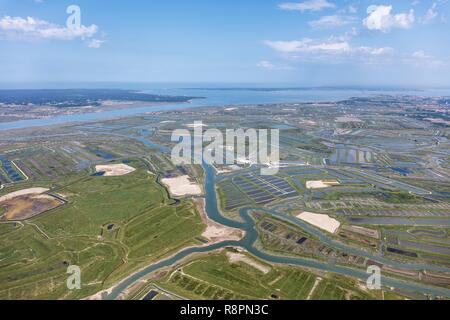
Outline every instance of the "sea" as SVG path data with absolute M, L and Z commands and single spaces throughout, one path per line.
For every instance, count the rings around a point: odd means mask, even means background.
M 261 86 L 245 84 L 177 84 L 140 84 L 120 83 L 70 84 L 31 84 L 0 86 L 3 89 L 19 89 L 68 89 L 72 88 L 95 89 L 121 89 L 136 90 L 152 94 L 203 97 L 199 99 L 194 99 L 189 103 L 176 103 L 157 106 L 137 107 L 99 112 L 56 116 L 40 119 L 34 119 L 0 123 L 0 130 L 19 129 L 40 126 L 58 125 L 67 123 L 102 120 L 132 116 L 151 112 L 211 106 L 225 106 L 238 105 L 243 106 L 253 104 L 301 103 L 308 102 L 330 102 L 343 100 L 355 97 L 372 97 L 382 95 L 444 96 L 450 96 L 450 89 L 424 89 L 369 87 L 302 87 L 273 85 L 275 86 Z

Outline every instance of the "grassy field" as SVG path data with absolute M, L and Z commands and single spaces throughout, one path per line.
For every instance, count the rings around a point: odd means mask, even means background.
M 271 266 L 248 255 L 249 258 L 257 263 L 269 267 L 270 271 L 266 274 L 244 261 L 230 263 L 226 253 L 234 249 L 228 249 L 218 253 L 214 253 L 197 258 L 185 263 L 182 267 L 166 275 L 163 279 L 156 281 L 156 284 L 169 291 L 187 298 L 196 299 L 222 299 L 226 300 L 245 299 L 279 299 L 304 300 L 308 298 L 315 299 L 341 300 L 348 299 L 374 299 L 373 295 L 355 288 L 349 279 L 329 277 L 321 280 L 316 288 L 314 288 L 317 278 L 314 273 L 290 266 Z
M 138 169 L 135 173 L 120 177 L 85 177 L 60 188 L 57 192 L 68 198 L 68 203 L 61 207 L 22 223 L 10 224 L 0 224 L 0 299 L 25 299 L 82 298 L 106 288 L 133 271 L 189 245 L 197 244 L 195 237 L 202 233 L 205 227 L 192 202 L 183 202 L 176 206 L 170 205 L 171 201 L 166 198 L 164 190 L 155 182 L 156 177 L 147 173 L 146 169 L 140 162 L 136 161 L 130 164 Z M 66 289 L 67 265 L 78 265 L 81 269 L 82 289 L 70 291 Z

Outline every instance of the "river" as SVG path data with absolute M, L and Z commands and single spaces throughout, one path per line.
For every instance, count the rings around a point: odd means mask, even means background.
M 268 262 L 281 264 L 294 265 L 327 271 L 364 280 L 368 277 L 367 273 L 363 270 L 297 257 L 291 257 L 275 256 L 259 250 L 253 246 L 259 237 L 255 227 L 255 222 L 249 214 L 253 211 L 263 211 L 295 224 L 306 231 L 316 236 L 325 243 L 354 254 L 358 254 L 379 262 L 410 270 L 421 270 L 425 268 L 430 270 L 450 272 L 448 268 L 425 264 L 402 264 L 341 243 L 334 240 L 324 233 L 293 217 L 283 215 L 277 212 L 260 208 L 241 208 L 240 213 L 243 222 L 236 221 L 223 216 L 219 210 L 216 193 L 216 175 L 213 167 L 204 162 L 203 167 L 205 171 L 205 188 L 206 212 L 209 218 L 223 225 L 244 230 L 247 234 L 241 241 L 227 241 L 207 246 L 190 248 L 181 251 L 169 258 L 148 266 L 118 283 L 109 293 L 103 295 L 103 299 L 116 299 L 128 288 L 142 278 L 160 269 L 171 266 L 192 254 L 209 252 L 229 246 L 242 248 L 257 257 Z M 386 286 L 423 293 L 435 296 L 443 296 L 450 297 L 450 289 L 433 287 L 417 283 L 404 281 L 382 276 L 382 284 Z

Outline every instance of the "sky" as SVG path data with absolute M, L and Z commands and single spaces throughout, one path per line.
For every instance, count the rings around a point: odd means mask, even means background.
M 0 83 L 88 82 L 115 82 L 244 83 L 289 84 L 303 86 L 353 86 L 450 87 L 450 0 L 307 0 L 301 1 L 263 0 L 71 0 L 0 0 Z M 80 17 L 78 21 L 73 5 L 79 7 Z

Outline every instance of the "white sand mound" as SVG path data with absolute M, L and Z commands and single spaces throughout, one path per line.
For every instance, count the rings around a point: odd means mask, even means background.
M 105 172 L 104 176 L 122 176 L 130 173 L 135 171 L 136 169 L 132 167 L 125 164 L 112 164 L 110 165 L 97 165 L 96 167 L 96 171 L 99 172 Z
M 234 263 L 241 262 L 245 263 L 255 268 L 265 274 L 269 273 L 270 272 L 270 268 L 266 266 L 261 264 L 247 256 L 243 254 L 239 253 L 227 252 L 227 256 L 230 263 Z
M 244 236 L 244 232 L 240 229 L 237 229 L 222 225 L 214 221 L 209 218 L 205 211 L 205 199 L 195 199 L 196 206 L 201 216 L 202 220 L 207 226 L 205 230 L 201 235 L 213 243 L 217 243 L 230 240 L 237 241 L 241 240 Z
M 0 197 L 0 202 L 13 199 L 19 196 L 34 194 L 37 195 L 37 194 L 41 194 L 50 190 L 46 188 L 42 188 L 36 187 L 38 188 L 33 188 L 25 189 L 13 192 Z
M 329 232 L 331 233 L 335 233 L 340 226 L 340 222 L 337 220 L 332 218 L 325 214 L 319 214 L 307 212 L 303 212 L 296 216 L 298 218 L 319 228 Z
M 233 240 L 237 241 L 242 239 L 242 232 L 239 231 L 241 230 L 226 227 L 215 223 L 211 221 L 208 221 L 207 227 L 202 234 L 202 236 L 215 243 L 228 240 Z
M 316 181 L 307 181 L 306 184 L 306 188 L 309 189 L 315 189 L 326 188 L 340 184 L 338 181 L 334 180 L 320 180 Z
M 186 126 L 190 128 L 208 127 L 208 125 L 201 123 L 193 123 L 191 124 L 187 124 Z
M 190 181 L 188 175 L 183 175 L 185 176 L 181 176 L 173 178 L 165 178 L 160 181 L 169 188 L 169 192 L 175 196 L 198 195 L 202 194 L 202 190 L 199 185 L 195 182 Z
M 357 122 L 362 123 L 360 122 L 365 122 L 360 119 L 355 117 L 349 116 L 344 116 L 340 117 L 337 117 L 335 120 L 335 122 L 340 123 Z

